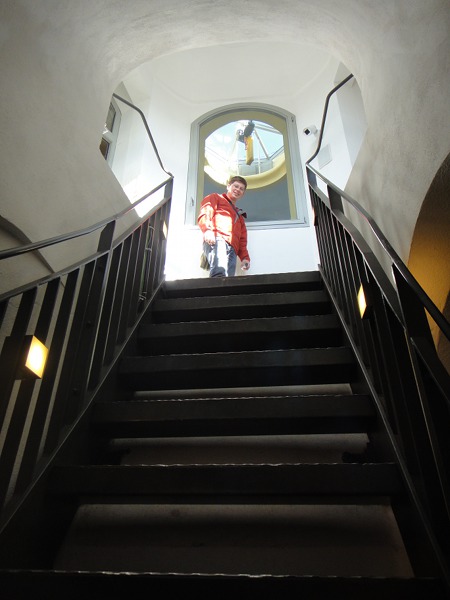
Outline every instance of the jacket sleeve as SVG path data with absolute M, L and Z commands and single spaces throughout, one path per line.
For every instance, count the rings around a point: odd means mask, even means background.
M 241 261 L 246 260 L 250 261 L 250 257 L 247 248 L 247 230 L 244 218 L 241 216 L 240 218 L 242 222 L 238 256 Z
M 201 204 L 200 210 L 197 221 L 200 228 L 203 233 L 207 230 L 214 231 L 215 228 L 214 223 L 214 217 L 217 201 L 214 197 L 214 195 L 207 195 L 203 200 Z

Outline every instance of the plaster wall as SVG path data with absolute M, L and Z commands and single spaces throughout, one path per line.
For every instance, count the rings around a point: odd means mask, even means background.
M 448 100 L 450 89 L 450 2 L 431 2 L 391 3 L 373 17 L 376 21 L 376 28 L 367 21 L 361 24 L 356 34 L 361 64 L 365 69 L 356 72 L 362 92 L 369 127 L 346 189 L 354 197 L 362 202 L 405 263 L 407 263 L 411 241 L 421 205 L 433 178 L 448 153 L 450 134 L 450 107 Z M 370 243 L 371 235 L 362 222 L 361 227 Z M 370 36 L 371 43 L 360 43 L 364 35 Z M 406 19 L 401 19 L 402 12 Z

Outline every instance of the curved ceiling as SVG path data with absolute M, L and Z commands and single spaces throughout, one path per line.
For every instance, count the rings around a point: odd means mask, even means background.
M 99 66 L 113 89 L 135 69 L 151 61 L 171 61 L 184 67 L 189 59 L 189 71 L 199 69 L 199 56 L 214 56 L 219 68 L 208 73 L 209 87 L 224 86 L 233 73 L 256 80 L 256 72 L 264 69 L 263 61 L 258 61 L 258 53 L 279 52 L 283 45 L 292 45 L 299 50 L 290 60 L 280 60 L 278 73 L 273 73 L 273 90 L 277 89 L 281 79 L 296 92 L 295 83 L 289 73 L 289 66 L 298 68 L 297 56 L 309 45 L 309 58 L 315 52 L 333 57 L 353 72 L 360 84 L 364 85 L 364 64 L 370 64 L 374 57 L 373 48 L 378 48 L 377 55 L 388 57 L 390 48 L 397 55 L 415 30 L 426 25 L 425 21 L 433 18 L 431 7 L 424 6 L 423 0 L 347 0 L 339 2 L 333 0 L 245 0 L 131 0 L 124 5 L 123 0 L 78 0 L 69 4 L 54 0 L 37 3 L 32 0 L 22 0 L 4 12 L 12 11 L 23 27 L 23 16 L 27 13 L 31 26 L 40 30 L 40 44 L 56 69 L 65 72 L 70 64 L 81 64 L 97 73 Z M 414 36 L 418 53 L 423 53 L 427 46 L 435 43 L 436 35 L 447 38 L 446 23 L 442 23 L 440 33 L 434 28 L 432 36 Z M 195 86 L 188 82 L 183 88 L 187 101 Z M 432 6 L 440 4 L 440 0 L 433 0 Z M 0 47 L 3 40 L 0 26 Z M 208 93 L 208 86 L 204 86 L 203 92 Z M 222 58 L 227 55 L 231 57 L 228 61 Z
M 359 54 L 354 47 L 354 36 L 364 37 L 366 30 L 371 30 L 386 19 L 394 25 L 402 19 L 401 5 L 411 11 L 411 0 L 376 0 L 350 0 L 338 3 L 334 0 L 279 0 L 275 3 L 271 0 L 189 0 L 132 0 L 126 3 L 126 11 L 122 0 L 82 0 L 61 6 L 60 0 L 49 0 L 39 3 L 22 0 L 21 5 L 30 14 L 33 24 L 42 27 L 42 44 L 52 44 L 47 31 L 57 31 L 60 39 L 73 40 L 74 44 L 93 59 L 103 63 L 108 75 L 118 82 L 136 67 L 156 58 L 179 52 L 230 44 L 256 42 L 263 44 L 268 42 L 309 44 L 336 55 L 347 64 L 346 58 L 356 60 Z M 246 61 L 242 58 L 232 67 L 241 72 Z M 65 59 L 60 52 L 54 59 L 61 61 Z M 67 54 L 74 46 L 67 42 Z
M 295 96 L 313 80 L 326 67 L 330 60 L 330 54 L 324 50 L 315 48 L 310 45 L 267 41 L 268 42 L 246 42 L 214 46 L 206 51 L 202 48 L 183 51 L 160 57 L 137 68 L 125 78 L 127 88 L 131 93 L 146 95 L 151 81 L 155 79 L 173 94 L 186 102 L 204 103 L 219 98 L 224 102 L 243 101 L 260 97 Z

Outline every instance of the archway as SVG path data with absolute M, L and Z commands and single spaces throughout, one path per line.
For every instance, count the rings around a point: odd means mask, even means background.
M 409 268 L 417 280 L 435 304 L 448 320 L 449 314 L 450 264 L 450 217 L 449 200 L 450 178 L 450 153 L 437 172 L 424 199 L 416 224 L 413 236 L 408 263 Z M 431 324 L 433 337 L 441 359 L 450 372 L 450 344 L 432 322 Z

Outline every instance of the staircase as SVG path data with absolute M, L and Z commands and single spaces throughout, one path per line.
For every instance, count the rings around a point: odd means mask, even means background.
M 54 550 L 50 565 L 40 556 L 39 543 L 23 563 L 0 572 L 0 583 L 7 599 L 20 598 L 119 598 L 144 593 L 154 597 L 192 593 L 205 598 L 228 598 L 233 593 L 250 598 L 330 598 L 437 599 L 447 597 L 431 559 L 429 566 L 411 540 L 422 543 L 408 527 L 417 522 L 410 504 L 400 467 L 390 453 L 373 445 L 372 434 L 380 428 L 380 418 L 371 396 L 363 391 L 359 369 L 318 272 L 166 282 L 139 328 L 107 389 L 88 414 L 78 436 L 84 455 L 72 449 L 51 470 L 45 483 L 46 516 Z

